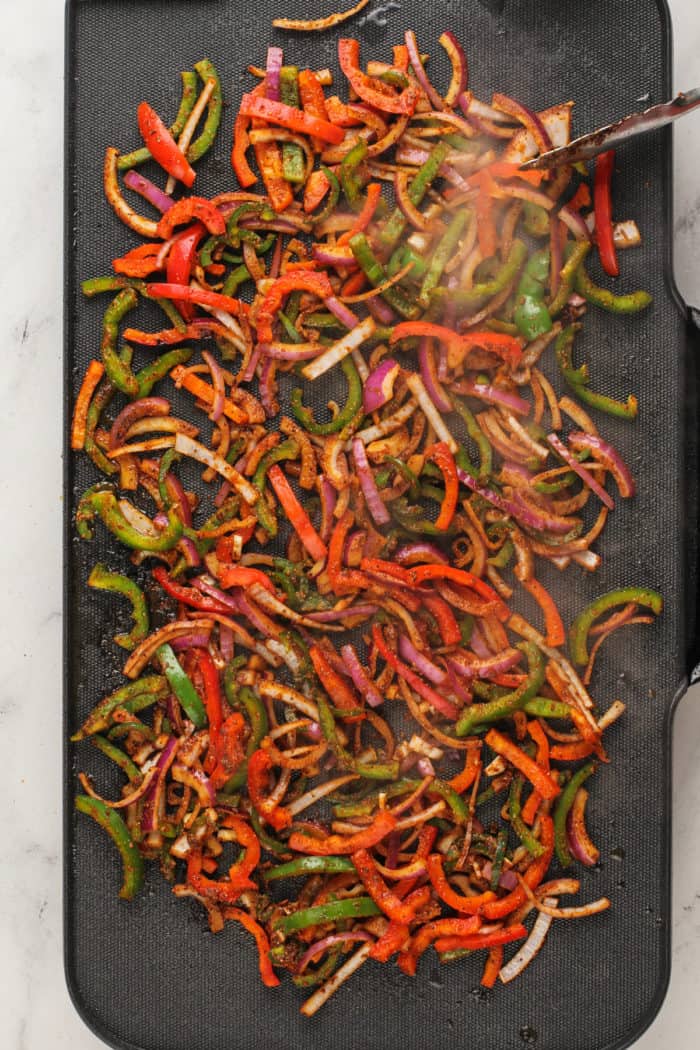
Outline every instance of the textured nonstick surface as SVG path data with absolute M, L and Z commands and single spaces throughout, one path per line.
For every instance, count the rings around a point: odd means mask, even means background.
M 629 1043 L 651 1019 L 663 996 L 669 969 L 670 711 L 685 679 L 690 619 L 685 616 L 685 596 L 694 593 L 695 572 L 685 549 L 694 533 L 696 436 L 684 421 L 693 415 L 684 319 L 670 281 L 670 133 L 665 130 L 631 144 L 619 154 L 615 199 L 618 218 L 635 217 L 644 235 L 644 247 L 624 254 L 622 286 L 649 288 L 655 305 L 641 317 L 625 320 L 590 310 L 580 345 L 599 389 L 617 396 L 636 391 L 642 408 L 635 425 L 604 419 L 604 432 L 620 449 L 639 479 L 637 499 L 619 504 L 599 545 L 604 567 L 592 577 L 574 568 L 553 583 L 568 619 L 592 597 L 614 586 L 643 582 L 663 591 L 667 607 L 655 627 L 619 632 L 600 656 L 594 690 L 602 708 L 619 696 L 629 713 L 607 736 L 612 763 L 598 772 L 590 803 L 590 831 L 602 850 L 601 866 L 582 876 L 582 899 L 608 894 L 614 905 L 606 914 L 577 923 L 557 923 L 537 961 L 511 987 L 480 990 L 481 958 L 441 968 L 434 953 L 427 953 L 414 980 L 392 967 L 367 963 L 311 1022 L 297 1013 L 302 996 L 290 983 L 268 991 L 259 982 L 254 944 L 234 925 L 213 937 L 197 908 L 174 898 L 156 870 L 149 873 L 146 890 L 130 906 L 118 900 L 119 861 L 101 830 L 72 813 L 76 768 L 95 772 L 105 793 L 116 790 L 103 761 L 87 744 L 66 751 L 65 929 L 68 982 L 77 1007 L 99 1036 L 116 1046 L 155 1050 L 301 1050 L 422 1050 L 469 1046 L 485 1050 L 515 1050 L 529 1043 L 543 1050 L 600 1050 Z M 135 107 L 144 96 L 167 115 L 179 101 L 179 72 L 207 54 L 221 74 L 227 106 L 214 153 L 201 167 L 197 186 L 205 194 L 233 187 L 228 157 L 233 112 L 251 80 L 244 67 L 263 63 L 267 43 L 280 43 L 295 64 L 334 67 L 338 31 L 310 37 L 271 30 L 275 14 L 302 14 L 300 5 L 248 4 L 209 0 L 74 0 L 68 11 L 66 221 L 66 405 L 69 412 L 85 364 L 98 353 L 102 302 L 82 301 L 78 281 L 109 271 L 109 260 L 134 241 L 101 197 L 101 163 L 106 145 L 136 146 Z M 448 71 L 436 39 L 448 27 L 463 41 L 471 62 L 471 85 L 481 98 L 502 89 L 536 108 L 574 98 L 576 133 L 670 96 L 669 19 L 656 0 L 591 0 L 586 4 L 541 0 L 495 3 L 401 0 L 373 19 L 354 19 L 342 32 L 360 37 L 364 58 L 386 56 L 408 27 L 415 29 L 440 84 Z M 80 493 L 97 479 L 91 465 L 72 456 L 66 462 L 65 698 L 67 731 L 73 731 L 90 707 L 120 680 L 121 657 L 111 642 L 117 608 L 85 588 L 85 578 L 98 557 L 116 568 L 127 563 L 124 552 L 110 549 L 102 529 L 93 545 L 75 540 L 70 519 Z M 308 0 L 303 16 L 326 13 L 330 5 Z

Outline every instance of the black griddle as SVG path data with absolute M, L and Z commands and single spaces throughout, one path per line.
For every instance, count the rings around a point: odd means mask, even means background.
M 602 851 L 600 866 L 582 874 L 581 900 L 609 895 L 613 908 L 586 921 L 557 923 L 537 961 L 512 986 L 480 989 L 481 957 L 444 967 L 428 952 L 412 980 L 392 966 L 369 963 L 309 1022 L 297 1012 L 304 996 L 288 981 L 272 992 L 260 984 L 252 938 L 233 925 L 213 937 L 196 905 L 176 900 L 157 870 L 149 870 L 145 891 L 129 906 L 118 899 L 119 861 L 104 832 L 73 813 L 77 768 L 93 772 L 106 795 L 117 790 L 103 759 L 86 744 L 65 749 L 65 938 L 67 982 L 76 1007 L 88 1025 L 111 1046 L 132 1050 L 446 1050 L 466 1046 L 486 1050 L 612 1050 L 632 1043 L 656 1015 L 669 979 L 670 951 L 671 716 L 696 661 L 698 484 L 697 382 L 693 320 L 675 290 L 671 266 L 671 130 L 664 129 L 632 142 L 619 152 L 615 215 L 637 219 L 645 244 L 623 255 L 621 287 L 650 289 L 655 305 L 641 316 L 622 320 L 590 308 L 579 346 L 590 365 L 596 389 L 621 397 L 634 390 L 640 401 L 640 417 L 633 425 L 604 417 L 604 433 L 621 451 L 638 479 L 637 499 L 619 502 L 603 536 L 603 567 L 592 576 L 574 567 L 551 580 L 568 620 L 590 599 L 613 587 L 642 582 L 663 591 L 666 609 L 655 626 L 620 632 L 609 640 L 598 662 L 593 691 L 602 709 L 618 696 L 629 710 L 605 738 L 613 763 L 599 770 L 590 803 L 589 830 Z M 134 110 L 144 95 L 163 114 L 174 113 L 179 97 L 179 71 L 208 55 L 222 76 L 226 109 L 214 152 L 200 165 L 197 186 L 204 195 L 234 187 L 229 161 L 232 120 L 240 95 L 252 82 L 245 66 L 264 63 L 267 44 L 278 43 L 295 64 L 335 68 L 338 35 L 359 36 L 364 59 L 385 57 L 410 27 L 431 55 L 431 77 L 445 84 L 449 69 L 436 38 L 449 27 L 464 44 L 471 64 L 471 86 L 480 98 L 501 89 L 536 108 L 575 98 L 575 133 L 671 97 L 670 18 L 664 0 L 461 0 L 372 2 L 369 11 L 336 30 L 314 35 L 275 32 L 269 23 L 277 15 L 315 17 L 332 9 L 327 0 L 247 4 L 230 0 L 68 0 L 66 49 L 65 406 L 67 422 L 86 362 L 99 353 L 100 319 L 106 301 L 83 301 L 78 282 L 109 271 L 109 259 L 137 241 L 114 216 L 101 193 L 101 165 L 106 145 L 128 149 L 138 144 Z M 116 567 L 127 563 L 100 527 L 92 545 L 76 539 L 71 519 L 81 492 L 98 479 L 91 463 L 65 451 L 65 738 L 99 698 L 121 682 L 122 657 L 111 643 L 117 606 L 86 588 L 86 576 L 98 558 Z M 556 380 L 551 359 L 544 368 Z

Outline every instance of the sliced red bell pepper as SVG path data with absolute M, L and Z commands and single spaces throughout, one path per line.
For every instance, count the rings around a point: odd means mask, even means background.
M 231 867 L 228 879 L 211 879 L 202 874 L 203 864 L 201 850 L 193 849 L 187 857 L 187 881 L 197 893 L 206 898 L 221 903 L 234 904 L 245 890 L 258 890 L 257 884 L 248 877 L 257 862 L 251 868 L 247 858 L 249 853 L 256 854 L 259 861 L 260 848 L 257 838 L 250 829 L 257 845 L 257 851 L 254 847 L 246 849 L 246 854 L 243 859 Z M 241 820 L 242 825 L 246 823 Z
M 87 417 L 94 392 L 104 374 L 105 369 L 102 361 L 92 360 L 86 371 L 75 403 L 71 431 L 71 448 L 76 451 L 84 448 L 87 430 Z
M 550 753 L 548 737 L 538 722 L 533 720 L 528 723 L 527 727 L 529 735 L 537 745 L 536 763 L 548 774 L 550 768 L 549 761 Z M 522 808 L 521 815 L 523 820 L 529 825 L 533 824 L 542 799 L 537 791 L 533 790 Z
M 140 103 L 137 110 L 137 119 L 140 132 L 145 144 L 158 164 L 170 175 L 188 187 L 192 186 L 195 180 L 196 174 L 167 128 L 153 108 L 145 101 Z
M 326 569 L 330 585 L 334 593 L 339 596 L 352 593 L 356 591 L 368 588 L 372 582 L 366 574 L 356 569 L 345 569 L 343 565 L 343 557 L 346 538 L 354 523 L 354 518 L 352 512 L 347 510 L 338 520 L 333 530 L 329 543 L 327 564 Z
M 372 220 L 378 205 L 381 198 L 381 183 L 369 183 L 366 189 L 366 198 L 361 210 L 356 219 L 351 229 L 346 231 L 338 240 L 338 244 L 341 245 L 348 243 L 353 236 L 364 231 Z
M 452 909 L 462 914 L 477 915 L 485 904 L 496 899 L 496 894 L 490 890 L 474 896 L 468 897 L 458 893 L 451 887 L 444 873 L 443 866 L 443 858 L 441 854 L 431 854 L 427 859 L 427 869 L 430 880 L 439 898 Z
M 449 783 L 451 788 L 460 794 L 462 794 L 471 787 L 475 779 L 480 768 L 481 749 L 479 743 L 474 746 L 469 748 L 466 753 L 464 767 L 462 771 L 450 779 Z
M 377 576 L 387 576 L 410 588 L 415 588 L 415 580 L 411 574 L 411 570 L 403 567 L 395 563 L 378 558 L 363 557 L 360 562 L 360 568 L 364 571 Z
M 236 565 L 225 566 L 220 570 L 218 578 L 222 588 L 227 589 L 231 587 L 249 587 L 254 583 L 259 584 L 272 594 L 276 596 L 276 588 L 266 573 L 261 570 L 252 567 Z
M 167 593 L 178 601 L 192 608 L 207 612 L 216 612 L 226 615 L 230 610 L 225 606 L 194 588 L 186 586 L 172 579 L 164 566 L 158 566 L 152 570 L 152 576 Z
M 336 146 L 343 140 L 344 134 L 342 130 L 328 121 L 311 115 L 302 110 L 268 98 L 249 93 L 242 96 L 239 112 L 245 116 L 257 118 L 283 127 L 296 132 L 313 136 Z
M 197 223 L 176 236 L 168 253 L 166 267 L 166 280 L 168 284 L 189 285 L 191 275 L 199 242 L 204 235 L 205 229 L 202 224 Z M 192 303 L 180 300 L 175 302 L 184 319 L 188 322 L 192 320 L 196 312 Z
M 495 590 L 478 577 L 469 571 L 440 563 L 429 563 L 414 566 L 409 569 L 414 583 L 417 587 L 430 580 L 451 580 L 474 591 L 482 597 L 491 602 L 495 602 L 500 611 L 499 619 L 507 619 L 510 613 Z
M 394 830 L 398 819 L 388 810 L 381 810 L 369 826 L 349 836 L 333 834 L 321 839 L 297 832 L 291 834 L 288 843 L 290 850 L 311 855 L 325 856 L 338 854 L 349 855 L 361 849 L 370 849 Z
M 267 471 L 267 476 L 284 511 L 304 546 L 315 561 L 322 561 L 327 556 L 327 548 L 313 526 L 306 512 L 297 499 L 287 479 L 279 465 L 275 464 Z
M 355 38 L 341 38 L 338 43 L 338 58 L 342 70 L 356 94 L 369 105 L 383 112 L 412 115 L 415 110 L 417 98 L 416 88 L 410 85 L 398 94 L 381 81 L 369 76 L 359 68 L 360 54 L 360 44 Z
M 259 969 L 262 981 L 268 987 L 276 987 L 280 985 L 280 981 L 274 971 L 269 957 L 270 947 L 270 942 L 265 932 L 258 922 L 251 917 L 247 912 L 237 908 L 230 907 L 225 909 L 224 914 L 225 919 L 237 921 L 249 932 L 255 937 L 259 955 Z
M 595 163 L 594 186 L 594 205 L 596 240 L 601 263 L 605 272 L 611 276 L 618 276 L 619 270 L 613 232 L 611 183 L 615 159 L 615 153 L 613 149 L 597 155 Z
M 220 211 L 206 198 L 192 196 L 183 198 L 175 203 L 168 211 L 164 213 L 158 223 L 158 236 L 168 241 L 177 226 L 193 220 L 200 220 L 212 235 L 223 235 L 226 231 L 226 222 Z
M 298 85 L 301 104 L 304 111 L 311 116 L 328 122 L 328 116 L 323 88 L 316 74 L 307 68 L 298 73 Z M 312 143 L 314 149 L 319 153 L 323 148 L 323 141 L 317 138 L 313 138 Z
M 293 194 L 290 183 L 284 179 L 281 153 L 279 148 L 275 142 L 259 142 L 254 145 L 256 162 L 261 173 L 270 202 L 275 212 L 280 213 L 286 210 L 293 202 Z
M 381 626 L 375 622 L 372 627 L 372 639 L 377 650 L 382 657 L 421 697 L 429 702 L 434 709 L 454 722 L 458 716 L 458 709 L 448 700 L 426 683 L 389 649 L 382 633 Z
M 589 187 L 587 183 L 581 182 L 577 188 L 574 195 L 567 204 L 568 208 L 575 211 L 580 211 L 580 209 L 591 205 L 591 195 Z
M 480 983 L 483 987 L 490 988 L 494 987 L 500 971 L 503 965 L 504 957 L 504 949 L 503 945 L 494 945 L 489 952 Z
M 218 733 L 217 750 L 217 764 L 210 776 L 216 790 L 220 789 L 233 774 L 238 770 L 245 758 L 245 750 L 243 744 L 243 740 L 246 730 L 246 724 L 241 712 L 233 712 L 224 720 Z
M 424 887 L 405 901 L 401 900 L 388 886 L 377 869 L 371 854 L 365 849 L 360 849 L 351 855 L 352 861 L 369 895 L 390 920 L 403 924 L 409 924 L 415 917 L 416 911 L 426 903 L 430 897 L 430 891 L 428 887 Z
M 136 247 L 121 257 L 115 258 L 112 262 L 113 269 L 117 273 L 136 278 L 143 278 L 161 269 L 158 261 L 158 257 L 162 249 L 162 245 L 157 243 L 146 243 Z
M 542 814 L 540 821 L 541 830 L 540 840 L 544 848 L 543 854 L 528 867 L 523 878 L 528 887 L 533 890 L 541 883 L 549 868 L 554 848 L 554 828 L 552 818 L 547 814 Z M 486 921 L 501 919 L 511 914 L 524 903 L 527 898 L 526 890 L 520 885 L 504 897 L 484 905 L 483 916 Z
M 561 789 L 551 776 L 542 770 L 538 764 L 508 738 L 494 728 L 486 734 L 485 741 L 495 752 L 503 757 L 520 771 L 531 782 L 542 797 L 546 799 L 553 799 L 559 794 Z
M 439 629 L 442 641 L 445 646 L 453 646 L 461 643 L 461 633 L 459 625 L 449 604 L 443 599 L 434 594 L 422 598 L 422 603 L 435 620 Z
M 425 451 L 425 458 L 436 464 L 442 473 L 445 484 L 445 494 L 435 526 L 439 531 L 446 531 L 450 526 L 457 508 L 459 487 L 459 483 L 454 456 L 445 442 L 438 442 Z
M 246 154 L 249 144 L 248 130 L 250 125 L 250 119 L 238 113 L 234 122 L 233 145 L 231 155 L 231 163 L 239 184 L 243 189 L 251 186 L 257 181 L 257 177 L 249 165 Z
M 272 324 L 286 296 L 293 291 L 304 291 L 317 295 L 320 299 L 325 299 L 333 295 L 333 290 L 327 275 L 323 273 L 314 273 L 302 271 L 295 271 L 277 278 L 267 291 L 257 313 L 256 324 L 259 342 L 269 342 L 273 340 Z
M 419 958 L 436 939 L 445 936 L 464 936 L 476 934 L 481 925 L 481 920 L 477 915 L 469 918 L 446 918 L 434 920 L 423 925 L 413 937 L 409 946 L 400 955 L 398 961 L 399 968 L 406 974 L 411 976 L 415 975 Z
M 326 107 L 329 120 L 338 126 L 347 128 L 361 125 L 363 122 L 361 114 L 335 96 L 330 96 L 326 101 Z
M 392 921 L 379 939 L 373 944 L 369 954 L 370 958 L 383 963 L 388 961 L 392 955 L 403 948 L 410 934 L 409 926 Z
M 521 924 L 515 924 L 509 927 L 486 934 L 477 934 L 469 936 L 449 936 L 438 938 L 435 942 L 435 949 L 440 952 L 456 950 L 462 948 L 470 950 L 477 950 L 506 944 L 526 937 L 528 930 Z
M 268 775 L 272 767 L 272 761 L 266 750 L 260 748 L 253 753 L 248 762 L 247 780 L 249 797 L 254 807 L 261 817 L 277 831 L 289 827 L 292 822 L 292 817 L 288 810 L 266 797 Z
M 549 646 L 562 646 L 566 639 L 566 633 L 560 613 L 552 597 L 543 585 L 534 578 L 523 582 L 524 587 L 540 606 L 544 614 L 546 635 L 546 641 Z
M 197 662 L 203 685 L 204 700 L 209 726 L 209 734 L 210 744 L 204 764 L 205 771 L 209 776 L 214 772 L 218 761 L 219 734 L 223 721 L 222 699 L 218 672 L 210 653 L 205 649 L 197 650 Z
M 153 282 L 148 285 L 149 296 L 178 300 L 178 299 L 219 309 L 236 316 L 247 315 L 249 309 L 248 305 L 240 300 L 203 288 L 176 284 Z
M 363 700 L 357 696 L 354 690 L 341 675 L 337 673 L 323 651 L 318 645 L 312 645 L 309 649 L 309 655 L 317 675 L 324 689 L 331 699 L 338 710 L 356 710 L 363 706 Z M 357 722 L 361 718 L 356 715 L 347 719 L 347 722 Z
M 320 204 L 330 189 L 330 183 L 327 177 L 323 171 L 319 169 L 312 172 L 308 179 L 304 188 L 303 209 L 308 214 L 313 212 Z
M 423 321 L 408 321 L 400 323 L 394 327 L 389 341 L 392 345 L 400 339 L 421 336 L 435 337 L 445 343 L 448 349 L 448 367 L 455 368 L 471 349 L 478 348 L 497 355 L 514 367 L 518 364 L 522 355 L 521 342 L 516 338 L 507 334 L 488 331 L 467 332 L 461 335 L 442 325 Z

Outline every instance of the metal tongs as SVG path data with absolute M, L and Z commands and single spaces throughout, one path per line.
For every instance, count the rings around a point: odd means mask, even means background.
M 700 89 L 694 89 L 684 93 L 680 93 L 669 102 L 655 105 L 643 111 L 629 115 L 617 121 L 575 139 L 567 145 L 550 150 L 520 165 L 520 170 L 537 169 L 547 169 L 588 159 L 602 152 L 615 147 L 628 139 L 661 127 L 686 114 L 700 105 Z

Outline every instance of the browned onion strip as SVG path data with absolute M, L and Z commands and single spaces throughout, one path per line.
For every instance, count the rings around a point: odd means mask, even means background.
M 283 18 L 274 19 L 272 25 L 276 28 L 294 31 L 322 31 L 340 24 L 361 11 L 370 0 L 360 0 L 353 7 L 343 12 L 336 12 L 324 18 L 312 20 L 299 20 Z

